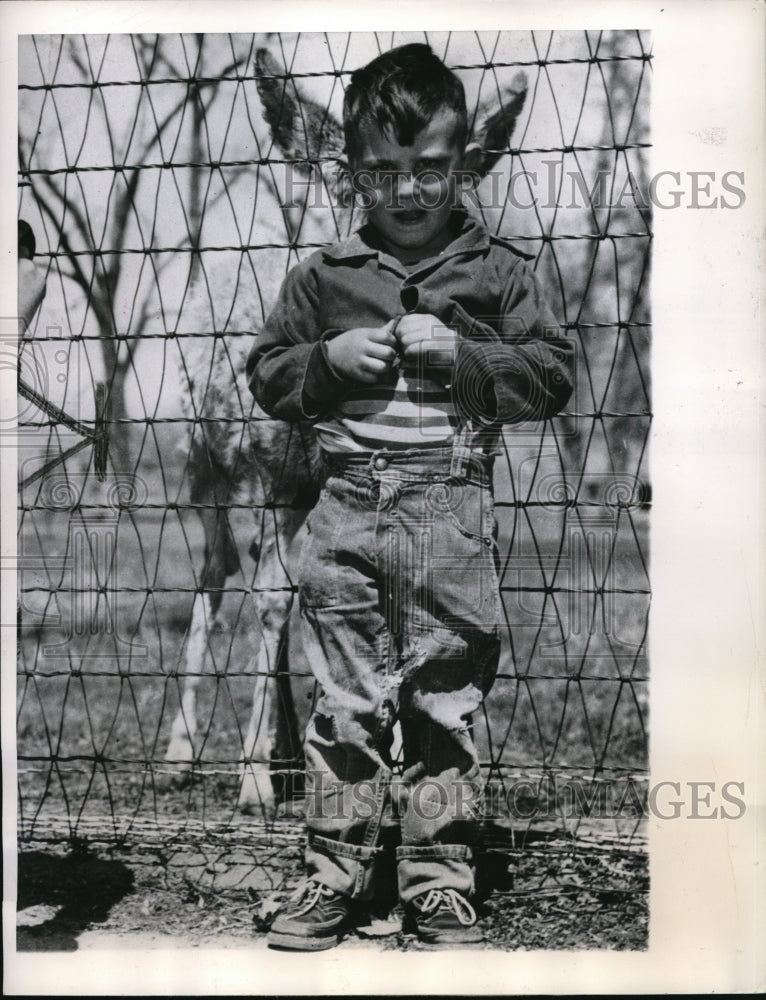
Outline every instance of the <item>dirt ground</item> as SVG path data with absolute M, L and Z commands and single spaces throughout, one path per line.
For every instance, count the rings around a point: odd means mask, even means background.
M 64 952 L 104 948 L 264 948 L 270 913 L 302 878 L 300 839 L 289 839 L 249 854 L 239 845 L 201 851 L 188 846 L 99 850 L 79 844 L 74 849 L 43 843 L 25 845 L 18 857 L 17 949 L 21 952 Z M 582 830 L 575 846 L 553 835 L 528 836 L 513 849 L 489 849 L 480 856 L 477 872 L 477 910 L 487 931 L 486 948 L 499 950 L 574 949 L 645 950 L 648 945 L 648 858 L 640 843 L 628 847 L 583 836 Z M 389 892 L 380 892 L 371 923 L 349 934 L 341 947 L 409 951 L 421 948 L 412 935 L 401 932 L 400 912 Z M 393 886 L 392 872 L 381 875 L 381 887 Z

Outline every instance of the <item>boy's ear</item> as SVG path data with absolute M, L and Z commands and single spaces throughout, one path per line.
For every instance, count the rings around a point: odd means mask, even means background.
M 350 208 L 354 205 L 355 197 L 352 174 L 352 169 L 344 150 L 336 157 L 335 185 L 334 190 L 335 198 L 339 206 L 345 208 Z

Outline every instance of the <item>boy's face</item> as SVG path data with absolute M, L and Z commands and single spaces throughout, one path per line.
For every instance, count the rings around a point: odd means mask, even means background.
M 391 253 L 406 264 L 438 253 L 450 241 L 448 221 L 455 202 L 455 173 L 462 168 L 464 149 L 460 141 L 457 117 L 454 112 L 445 109 L 437 114 L 417 136 L 411 146 L 400 146 L 394 137 L 390 138 L 373 127 L 361 130 L 358 157 L 353 165 L 357 190 L 361 193 L 368 217 Z

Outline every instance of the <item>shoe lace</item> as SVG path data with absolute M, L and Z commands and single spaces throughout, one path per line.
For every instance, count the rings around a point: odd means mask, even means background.
M 289 898 L 288 902 L 290 905 L 303 903 L 303 905 L 292 911 L 292 916 L 299 916 L 311 911 L 322 897 L 329 898 L 337 895 L 331 888 L 320 882 L 313 880 L 309 880 L 299 886 Z
M 452 909 L 460 923 L 465 926 L 469 926 L 475 923 L 477 919 L 475 911 L 469 902 L 459 893 L 453 889 L 431 889 L 418 903 L 418 907 L 424 914 L 431 913 L 440 909 Z

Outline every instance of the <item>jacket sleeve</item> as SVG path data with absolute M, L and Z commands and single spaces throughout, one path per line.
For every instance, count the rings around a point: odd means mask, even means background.
M 257 338 L 246 363 L 246 372 L 249 386 L 259 405 L 272 417 L 288 421 L 309 421 L 317 419 L 347 390 L 348 383 L 333 372 L 329 364 L 326 346 L 327 333 L 323 338 L 320 324 L 318 291 L 313 273 L 306 265 L 297 265 L 285 278 L 276 303 Z
M 470 316 L 460 304 L 451 300 L 447 303 L 430 293 L 422 294 L 416 311 L 432 312 L 458 332 L 460 338 L 453 376 L 454 397 L 460 409 L 481 422 L 515 423 L 548 419 L 560 411 L 571 397 L 574 381 L 574 343 L 561 335 L 560 327 L 544 298 L 539 281 L 526 262 L 519 260 L 510 273 L 501 304 L 500 315 L 479 320 Z

